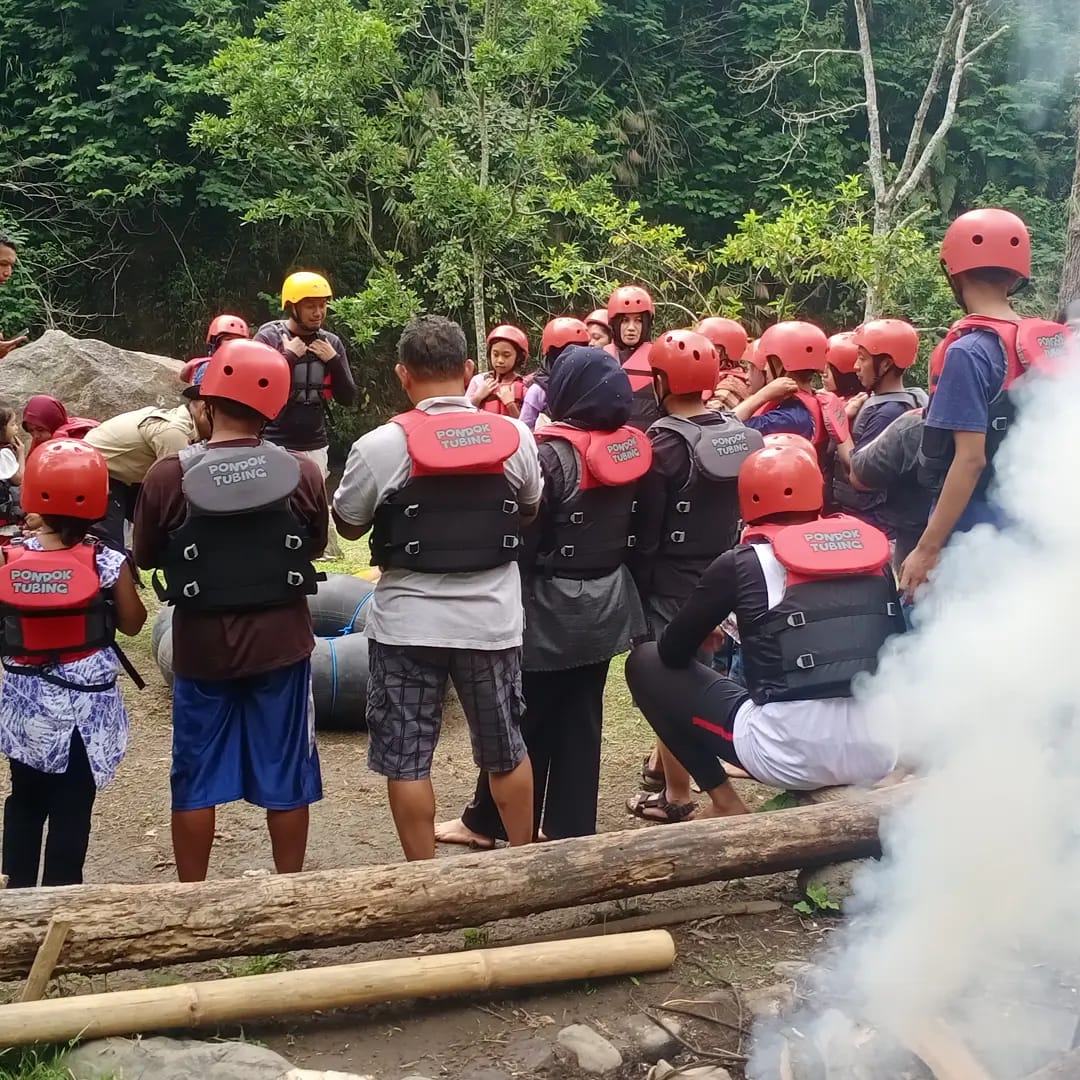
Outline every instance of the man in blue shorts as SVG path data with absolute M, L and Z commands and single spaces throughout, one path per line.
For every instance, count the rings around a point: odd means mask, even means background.
M 242 799 L 265 809 L 277 872 L 300 872 L 305 859 L 310 805 L 322 797 L 321 774 L 314 736 L 310 660 L 315 641 L 306 596 L 317 588 L 311 559 L 327 543 L 328 509 L 321 471 L 316 463 L 260 439 L 263 428 L 284 407 L 290 388 L 289 364 L 272 348 L 257 342 L 237 340 L 221 346 L 202 371 L 199 392 L 212 430 L 208 441 L 160 459 L 146 475 L 135 514 L 134 551 L 139 566 L 163 570 L 166 583 L 153 582 L 162 600 L 176 605 L 173 623 L 173 697 L 172 836 L 178 875 L 182 882 L 206 879 L 218 805 Z
M 1031 239 L 1025 224 L 1018 216 L 1001 209 L 981 209 L 961 215 L 947 230 L 941 250 L 942 263 L 958 303 L 968 315 L 949 334 L 931 362 L 932 397 L 927 408 L 922 450 L 922 480 L 937 500 L 922 536 L 901 567 L 900 589 L 908 595 L 925 582 L 954 531 L 966 531 L 981 523 L 1002 524 L 1001 512 L 987 496 L 992 473 L 988 464 L 1007 427 L 1007 376 L 1011 368 L 1006 342 L 1010 329 L 1014 340 L 1020 317 L 1012 307 L 1009 296 L 1027 281 L 1031 271 Z

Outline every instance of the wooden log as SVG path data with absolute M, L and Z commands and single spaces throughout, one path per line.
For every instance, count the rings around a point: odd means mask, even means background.
M 624 935 L 396 959 L 128 991 L 77 996 L 0 1006 L 0 1046 L 66 1043 L 76 1038 L 86 1039 L 254 1019 L 468 991 L 479 991 L 664 970 L 674 962 L 676 948 L 669 932 L 659 930 Z
M 57 971 L 90 973 L 390 939 L 480 925 L 500 919 L 747 876 L 764 875 L 879 853 L 878 817 L 901 796 L 893 789 L 849 802 L 627 831 L 415 863 L 188 884 L 96 885 L 6 891 L 0 895 L 0 980 L 26 975 L 50 919 L 70 920 L 72 928 Z
M 43 940 L 34 960 L 20 1000 L 24 1002 L 37 1000 L 43 997 L 50 978 L 55 968 L 70 928 L 70 922 L 54 919 L 49 923 Z

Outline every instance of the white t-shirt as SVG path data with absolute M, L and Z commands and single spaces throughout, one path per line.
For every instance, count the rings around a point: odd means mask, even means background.
M 882 744 L 874 733 L 862 705 L 854 697 L 759 704 L 748 701 L 739 708 L 734 721 L 734 745 L 740 761 L 751 775 L 763 783 L 783 789 L 810 790 L 828 786 L 873 783 L 896 768 L 897 747 Z M 752 547 L 761 565 L 768 593 L 769 610 L 781 603 L 786 587 L 786 573 L 769 544 L 756 544 Z
M 465 573 L 436 574 L 388 568 L 379 580 L 371 602 L 366 625 L 367 636 L 385 644 L 484 650 L 498 650 L 522 645 L 523 621 L 520 576 L 516 561 L 492 569 Z M 405 434 L 400 426 L 390 422 L 361 437 L 353 444 L 340 485 L 332 502 L 338 516 L 355 527 L 370 528 L 378 505 L 407 482 L 411 470 Z M 525 508 L 537 506 L 542 494 L 542 478 L 533 434 L 520 421 L 507 417 L 519 429 L 520 446 L 504 465 L 506 477 L 515 490 L 518 503 Z M 429 413 L 476 411 L 464 397 L 425 398 L 415 407 Z

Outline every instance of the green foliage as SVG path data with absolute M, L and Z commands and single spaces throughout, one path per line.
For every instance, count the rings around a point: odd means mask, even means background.
M 826 887 L 819 885 L 811 885 L 805 890 L 806 898 L 792 906 L 797 913 L 809 916 L 814 916 L 824 914 L 838 913 L 842 906 L 831 898 Z
M 67 1047 L 52 1049 L 11 1049 L 0 1051 L 0 1080 L 70 1080 L 70 1073 L 61 1063 L 62 1056 Z M 102 1076 L 101 1080 L 114 1080 L 111 1076 Z

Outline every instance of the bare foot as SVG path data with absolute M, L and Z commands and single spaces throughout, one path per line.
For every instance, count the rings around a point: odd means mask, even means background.
M 710 802 L 697 813 L 696 817 L 703 818 L 734 816 L 748 813 L 748 809 L 730 783 L 725 783 L 709 792 Z
M 492 850 L 495 846 L 495 840 L 477 833 L 467 827 L 460 818 L 435 824 L 435 836 L 436 842 L 464 846 L 479 850 Z

